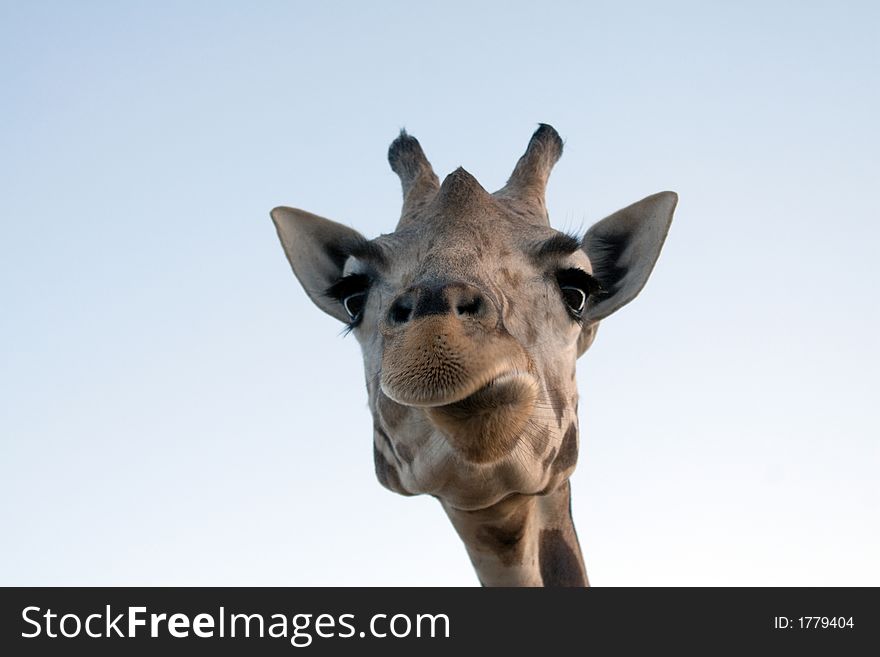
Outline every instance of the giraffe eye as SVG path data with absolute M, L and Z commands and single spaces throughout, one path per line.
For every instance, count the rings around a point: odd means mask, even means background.
M 328 288 L 326 294 L 330 297 L 337 300 L 344 308 L 350 319 L 350 328 L 354 327 L 361 319 L 365 307 L 371 281 L 366 274 L 350 274 L 341 278 Z
M 360 292 L 346 297 L 342 300 L 342 304 L 352 321 L 356 321 L 362 313 L 366 302 L 366 292 Z
M 582 289 L 572 286 L 562 286 L 561 289 L 563 298 L 570 311 L 580 316 L 583 312 L 586 302 L 587 295 Z
M 556 275 L 562 298 L 570 315 L 576 320 L 580 320 L 585 309 L 588 298 L 601 292 L 601 288 L 598 281 L 581 269 L 572 268 L 558 271 Z

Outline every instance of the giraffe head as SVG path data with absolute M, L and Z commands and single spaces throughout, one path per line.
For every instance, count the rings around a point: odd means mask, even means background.
M 403 132 L 389 148 L 389 162 L 402 181 L 404 203 L 396 231 L 369 240 L 351 228 L 297 209 L 278 207 L 271 214 L 294 273 L 313 302 L 324 311 L 348 325 L 362 347 L 370 408 L 374 418 L 374 454 L 377 477 L 384 486 L 403 494 L 429 493 L 456 509 L 481 509 L 514 494 L 536 494 L 557 488 L 573 472 L 578 453 L 576 359 L 591 345 L 600 321 L 635 297 L 645 284 L 663 244 L 677 199 L 671 191 L 650 196 L 596 223 L 581 240 L 550 228 L 543 194 L 551 169 L 562 153 L 562 141 L 553 127 L 540 125 L 504 188 L 492 194 L 461 167 L 439 182 L 417 140 Z

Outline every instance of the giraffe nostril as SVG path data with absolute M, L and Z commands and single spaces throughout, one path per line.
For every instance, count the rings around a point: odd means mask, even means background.
M 468 299 L 460 300 L 458 304 L 456 304 L 456 311 L 458 315 L 467 315 L 474 316 L 481 312 L 483 302 L 481 297 L 479 295 L 475 295 Z
M 389 321 L 393 324 L 403 324 L 408 322 L 412 315 L 413 309 L 412 301 L 408 298 L 398 298 L 392 305 L 389 312 Z

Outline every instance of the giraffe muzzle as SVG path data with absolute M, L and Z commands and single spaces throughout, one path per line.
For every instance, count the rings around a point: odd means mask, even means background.
M 528 359 L 519 344 L 510 336 L 493 330 L 488 332 L 480 323 L 464 322 L 448 315 L 431 315 L 408 322 L 405 330 L 386 334 L 380 383 L 383 392 L 395 402 L 409 406 L 431 407 L 448 405 L 465 399 L 502 375 L 516 371 L 528 371 Z
M 463 322 L 447 314 L 425 316 L 408 323 L 406 330 L 390 332 L 386 337 L 380 385 L 385 395 L 398 404 L 424 409 L 428 419 L 445 435 L 451 445 L 466 459 L 473 462 L 484 463 L 504 458 L 515 446 L 533 411 L 539 390 L 539 383 L 530 366 L 530 360 L 519 343 L 504 331 L 488 330 L 477 322 Z

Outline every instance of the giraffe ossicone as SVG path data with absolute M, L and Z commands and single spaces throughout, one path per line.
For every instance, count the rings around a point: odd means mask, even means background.
M 342 224 L 293 208 L 277 207 L 270 213 L 294 273 L 315 305 L 348 325 L 362 348 L 373 431 L 375 471 L 381 485 L 404 495 L 429 494 L 438 498 L 462 539 L 482 584 L 506 586 L 584 586 L 588 581 L 570 510 L 570 478 L 578 457 L 576 360 L 591 345 L 600 321 L 633 299 L 648 280 L 666 236 L 678 198 L 674 192 L 658 192 L 595 223 L 581 240 L 550 227 L 544 195 L 549 174 L 562 152 L 562 141 L 552 126 L 540 125 L 504 188 L 488 193 L 471 174 L 459 167 L 440 183 L 417 140 L 404 132 L 391 144 L 387 157 L 402 183 L 403 207 L 395 231 L 370 240 Z

